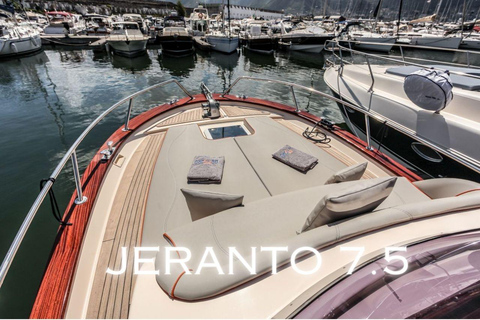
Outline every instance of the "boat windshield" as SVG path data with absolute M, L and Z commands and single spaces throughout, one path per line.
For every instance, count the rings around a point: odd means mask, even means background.
M 382 259 L 370 263 L 336 284 L 318 297 L 299 313 L 295 318 L 311 318 L 315 319 L 330 318 L 348 318 L 352 319 L 371 318 L 480 318 L 480 310 L 478 306 L 480 302 L 480 232 L 448 236 L 408 247 L 407 252 L 396 252 L 395 256 L 402 256 L 407 259 L 409 267 L 406 272 L 398 276 L 393 276 L 384 272 L 384 268 L 388 265 L 390 270 L 396 270 L 397 266 Z M 399 263 L 398 270 L 403 266 Z

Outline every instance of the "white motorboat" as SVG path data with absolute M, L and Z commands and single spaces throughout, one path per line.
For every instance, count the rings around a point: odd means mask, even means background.
M 363 24 L 359 22 L 352 22 L 347 24 L 338 36 L 338 41 L 345 44 L 345 46 L 360 50 L 383 52 L 387 52 L 391 51 L 396 41 L 396 37 L 386 34 L 380 34 L 372 31 Z
M 0 58 L 9 57 L 32 53 L 41 50 L 42 46 L 39 30 L 28 22 L 17 23 L 12 13 L 4 10 L 0 10 Z
M 455 172 L 464 171 L 467 177 L 469 173 L 465 168 L 480 168 L 480 113 L 478 107 L 480 103 L 480 69 L 466 66 L 462 67 L 445 63 L 432 64 L 431 60 L 427 60 L 430 65 L 420 66 L 421 59 L 416 59 L 416 64 L 405 62 L 401 59 L 388 58 L 382 64 L 340 64 L 333 64 L 325 72 L 324 79 L 333 92 L 344 100 L 381 115 L 389 122 L 395 123 L 413 132 L 428 143 L 420 144 L 390 130 L 387 138 L 377 137 L 377 141 L 389 147 L 407 162 L 412 162 L 416 159 L 424 159 L 423 167 L 419 169 L 431 176 L 448 176 Z M 448 105 L 445 101 L 444 110 L 427 110 L 425 106 L 410 98 L 404 88 L 404 83 L 407 76 L 425 68 L 428 70 L 449 71 L 453 89 L 453 99 Z M 353 130 L 365 133 L 364 125 L 365 121 L 361 115 L 344 109 L 347 122 L 354 126 Z M 366 55 L 370 59 L 386 59 L 379 56 L 364 54 L 344 47 L 342 51 L 351 52 L 355 55 Z M 430 101 L 438 101 L 430 90 L 426 93 L 419 91 L 418 96 L 425 95 Z M 384 124 L 375 122 L 375 130 L 380 130 Z M 427 88 L 420 84 L 417 88 Z
M 480 211 L 479 183 L 461 179 L 440 179 L 424 180 L 380 151 L 367 148 L 367 144 L 345 130 L 293 106 L 252 97 L 242 88 L 240 96 L 230 93 L 240 81 L 253 81 L 256 87 L 269 84 L 285 86 L 285 91 L 301 90 L 334 101 L 338 100 L 311 88 L 287 82 L 243 77 L 239 79 L 223 94 L 213 94 L 202 85 L 204 93 L 193 95 L 173 79 L 142 90 L 118 102 L 99 116 L 72 145 L 38 195 L 0 268 L 0 286 L 30 224 L 64 166 L 71 161 L 77 189 L 66 209 L 30 317 L 35 318 L 236 318 L 325 318 L 329 316 L 351 318 L 447 318 L 479 315 L 477 302 L 471 295 L 478 296 L 479 269 Z M 129 104 L 125 122 L 100 148 L 83 174 L 79 173 L 76 153 L 81 142 L 105 116 Z M 164 87 L 175 83 L 181 87 L 187 97 L 166 104 L 155 94 L 154 107 L 130 120 L 134 99 L 157 88 L 157 93 L 170 92 Z M 293 154 L 306 161 L 294 161 Z
M 48 24 L 45 28 L 43 32 L 50 35 L 55 34 L 59 35 L 72 34 L 74 35 L 84 30 L 85 28 L 85 23 L 81 15 L 73 14 L 68 12 L 60 11 L 53 11 L 49 12 L 45 12 L 48 20 Z
M 207 9 L 200 5 L 199 7 L 193 9 L 193 11 L 190 16 L 189 21 L 190 28 L 193 32 L 193 36 L 204 36 L 208 31 L 208 22 L 210 18 Z
M 149 37 L 141 32 L 139 25 L 135 22 L 129 22 L 126 21 L 122 22 L 116 22 L 112 23 L 112 30 L 111 34 L 107 37 L 106 42 L 109 47 L 113 49 L 114 53 L 131 57 L 145 53 L 147 44 Z
M 280 48 L 292 51 L 297 51 L 309 53 L 320 53 L 324 48 L 326 42 L 335 38 L 335 36 L 333 33 L 329 33 L 324 29 L 317 26 L 312 26 L 302 25 L 297 27 L 291 31 L 287 33 L 283 29 L 281 34 L 277 35 L 278 43 Z
M 98 34 L 105 35 L 110 33 L 111 31 L 111 25 L 112 21 L 110 17 L 109 16 L 94 14 L 87 14 L 84 16 L 86 27 L 85 32 L 88 34 Z
M 460 45 L 462 42 L 462 37 L 451 35 L 431 34 L 427 33 L 413 32 L 406 33 L 399 33 L 399 40 L 397 43 L 433 48 L 455 49 L 459 49 Z
M 123 21 L 128 22 L 136 22 L 140 28 L 141 32 L 145 34 L 147 30 L 146 22 L 140 14 L 126 13 L 127 14 L 123 14 L 122 17 Z

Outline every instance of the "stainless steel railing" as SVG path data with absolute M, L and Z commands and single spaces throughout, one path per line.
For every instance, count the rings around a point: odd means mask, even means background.
M 386 125 L 416 141 L 458 162 L 476 172 L 480 173 L 480 161 L 472 158 L 452 149 L 445 149 L 421 137 L 417 136 L 415 131 L 408 128 L 392 120 L 387 118 L 372 110 L 369 110 L 363 106 L 356 105 L 330 95 L 312 88 L 285 81 L 244 76 L 236 79 L 232 84 L 221 96 L 224 97 L 231 92 L 234 87 L 241 81 L 255 81 L 283 85 L 287 87 L 300 89 L 328 99 L 361 113 L 365 115 L 366 131 L 366 137 L 367 149 L 372 150 L 370 127 L 370 119 L 372 118 L 378 121 L 387 123 Z M 295 107 L 297 112 L 301 111 L 295 98 Z
M 339 59 L 341 65 L 346 64 L 356 64 L 347 60 L 343 56 L 344 51 L 356 55 L 365 57 L 368 66 L 371 70 L 369 59 L 370 58 L 391 62 L 398 64 L 408 65 L 426 68 L 430 68 L 431 65 L 406 61 L 406 59 L 416 60 L 420 62 L 433 63 L 457 67 L 464 67 L 480 69 L 480 67 L 470 65 L 470 58 L 467 58 L 468 64 L 461 64 L 444 61 L 438 61 L 413 57 L 405 57 L 403 49 L 404 47 L 414 48 L 461 53 L 465 53 L 469 56 L 471 54 L 480 56 L 480 52 L 476 52 L 457 49 L 444 49 L 428 47 L 399 44 L 393 44 L 393 46 L 399 47 L 401 53 L 400 60 L 390 56 L 369 53 L 352 49 L 350 45 L 351 44 L 359 41 L 340 41 L 349 43 L 349 47 L 342 46 L 337 40 L 328 40 L 325 45 L 325 50 L 331 52 L 335 59 Z M 475 79 L 480 79 L 480 76 L 454 70 L 449 70 L 449 73 L 456 75 L 463 76 Z M 371 42 L 362 42 L 360 43 L 364 44 L 385 45 L 392 46 L 392 44 L 388 44 Z M 440 70 L 446 71 L 447 69 L 436 68 Z M 338 49 L 339 54 L 334 53 Z
M 113 111 L 125 103 L 129 102 L 124 126 L 123 130 L 131 130 L 128 128 L 134 99 L 139 96 L 154 89 L 174 83 L 193 101 L 194 98 L 177 80 L 173 79 L 152 86 L 137 92 L 121 100 L 106 110 L 101 114 L 86 128 L 69 149 L 54 170 L 50 176 L 51 180 L 47 181 L 41 190 L 27 214 L 10 247 L 0 267 L 0 287 L 1 287 L 18 250 L 35 216 L 49 191 L 53 185 L 53 180 L 54 182 L 70 159 L 72 163 L 77 195 L 75 202 L 78 206 L 89 200 L 83 194 L 81 183 L 81 176 L 79 171 L 76 150 L 80 144 L 96 125 Z

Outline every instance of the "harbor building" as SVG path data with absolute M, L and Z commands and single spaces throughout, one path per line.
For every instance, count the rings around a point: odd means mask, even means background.
M 251 17 L 267 19 L 278 19 L 283 17 L 284 13 L 283 11 L 279 11 L 263 9 L 243 6 L 234 5 L 230 5 L 230 15 L 232 19 L 242 19 Z M 208 10 L 209 14 L 218 14 L 227 10 L 226 5 L 220 3 L 216 4 L 204 4 L 203 6 Z

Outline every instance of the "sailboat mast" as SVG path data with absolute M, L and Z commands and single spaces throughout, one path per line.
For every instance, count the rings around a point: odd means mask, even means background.
M 402 9 L 403 5 L 403 0 L 400 0 L 399 10 L 398 14 L 397 29 L 397 36 L 398 38 L 400 24 L 401 18 Z
M 227 0 L 227 4 L 228 20 L 228 32 L 230 38 L 231 35 L 231 26 L 230 9 L 230 0 Z
M 461 36 L 461 38 L 463 38 L 464 28 L 465 23 L 466 9 L 466 0 L 464 0 L 463 6 L 462 19 Z
M 378 20 L 378 16 L 381 9 L 381 7 L 383 0 L 379 0 L 379 1 L 376 8 L 374 12 L 374 16 L 375 20 L 374 25 L 374 31 L 376 31 L 377 27 Z

